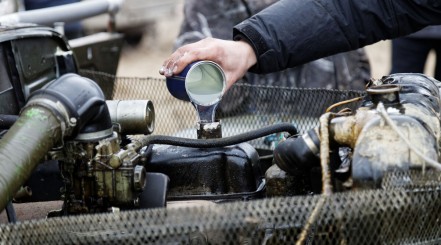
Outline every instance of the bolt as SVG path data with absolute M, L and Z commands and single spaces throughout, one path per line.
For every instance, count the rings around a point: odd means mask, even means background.
M 77 121 L 77 119 L 73 117 L 69 119 L 69 120 L 72 125 L 76 125 Z

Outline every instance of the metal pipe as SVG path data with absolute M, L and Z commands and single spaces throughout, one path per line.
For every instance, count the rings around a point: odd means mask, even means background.
M 119 133 L 130 134 L 149 134 L 153 133 L 155 124 L 155 114 L 154 107 L 152 101 L 148 100 L 107 100 L 106 103 L 109 110 L 110 116 L 113 123 L 119 125 Z
M 93 1 L 83 1 L 76 3 L 69 4 L 47 8 L 27 11 L 19 12 L 2 16 L 0 18 L 0 23 L 3 24 L 28 23 L 33 23 L 41 25 L 47 25 L 52 26 L 56 22 L 73 22 L 105 13 L 114 13 L 118 12 L 124 1 L 122 0 L 95 0 Z
M 29 177 L 36 166 L 42 160 L 45 155 L 62 137 L 62 124 L 58 118 L 54 115 L 50 109 L 36 105 L 25 107 L 17 121 L 3 137 L 0 142 L 0 210 L 3 210 L 7 204 L 15 195 L 20 188 Z

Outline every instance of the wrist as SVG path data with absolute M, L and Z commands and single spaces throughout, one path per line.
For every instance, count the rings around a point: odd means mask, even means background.
M 246 63 L 246 67 L 247 71 L 249 69 L 257 63 L 257 57 L 253 48 L 249 43 L 243 40 L 238 40 L 239 48 L 242 52 L 243 57 L 245 57 Z

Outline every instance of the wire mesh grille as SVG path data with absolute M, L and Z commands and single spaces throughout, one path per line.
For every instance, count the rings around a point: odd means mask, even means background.
M 7 244 L 125 244 L 294 244 L 300 240 L 304 244 L 439 244 L 441 240 L 441 197 L 441 191 L 420 187 L 417 191 L 398 188 L 337 193 L 330 196 L 298 196 L 219 204 L 198 204 L 191 206 L 175 206 L 164 209 L 141 210 L 107 214 L 101 214 L 41 220 L 27 221 L 14 225 L 0 225 L 0 239 Z M 397 179 L 404 175 L 394 175 Z
M 248 84 L 236 84 L 224 95 L 217 112 L 217 118 L 221 119 L 223 137 L 235 135 L 265 126 L 281 122 L 290 122 L 297 126 L 301 133 L 318 125 L 318 118 L 325 112 L 326 108 L 335 103 L 364 95 L 362 91 L 343 91 L 323 89 L 310 89 L 264 86 L 259 86 Z M 196 138 L 196 130 L 197 114 L 191 103 L 178 100 L 171 96 L 167 89 L 165 79 L 151 78 L 139 78 L 117 77 L 94 71 L 82 71 L 82 75 L 91 78 L 101 86 L 107 98 L 115 100 L 150 100 L 154 103 L 156 117 L 155 130 L 154 134 L 171 135 L 187 138 Z M 358 108 L 357 102 L 346 106 L 352 109 Z M 249 143 L 266 147 L 257 141 Z M 337 106 L 336 110 L 344 108 Z

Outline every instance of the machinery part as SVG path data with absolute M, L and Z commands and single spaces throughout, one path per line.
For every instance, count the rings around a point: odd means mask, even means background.
M 354 183 L 360 186 L 378 187 L 385 172 L 395 169 L 408 170 L 412 168 L 418 168 L 422 169 L 425 165 L 425 160 L 417 155 L 387 123 L 381 118 L 376 117 L 366 124 L 358 137 L 357 144 L 354 149 L 352 164 L 352 172 Z M 438 144 L 439 130 L 434 132 L 429 130 L 420 122 L 424 122 L 424 118 L 415 118 L 410 116 L 397 114 L 391 114 L 390 117 L 404 135 L 411 140 L 414 147 L 424 150 L 424 154 L 429 158 L 436 161 L 438 158 Z M 387 146 L 391 152 L 386 154 L 384 146 Z M 404 108 L 410 108 L 405 105 Z
M 139 208 L 160 208 L 166 206 L 167 196 L 168 185 L 170 180 L 167 175 L 160 173 L 156 173 L 148 172 L 146 175 L 146 180 L 145 187 L 139 197 Z
M 28 23 L 33 23 L 43 25 L 51 25 L 56 22 L 69 22 L 76 21 L 108 12 L 109 13 L 114 13 L 118 11 L 123 1 L 124 0 L 97 0 L 95 1 L 87 1 L 48 8 L 19 12 L 2 16 L 0 18 L 0 23 L 5 24 Z
M 39 162 L 55 144 L 60 142 L 63 137 L 75 137 L 75 132 L 87 130 L 90 120 L 94 126 L 96 119 L 102 120 L 101 116 L 99 112 L 108 111 L 103 97 L 99 98 L 102 93 L 95 83 L 89 79 L 83 78 L 73 74 L 67 74 L 48 84 L 42 89 L 32 94 L 28 102 L 21 112 L 17 121 L 8 131 L 0 141 L 0 178 L 2 183 L 0 191 L 0 209 L 4 209 L 7 202 L 11 200 L 13 196 L 28 178 L 36 166 Z M 110 116 L 107 115 L 110 127 Z
M 441 170 L 441 163 L 435 160 L 428 157 L 421 151 L 417 148 L 414 147 L 408 138 L 406 138 L 397 126 L 391 119 L 384 108 L 383 104 L 379 103 L 377 107 L 377 109 L 380 115 L 387 124 L 392 128 L 395 133 L 397 133 L 400 138 L 406 143 L 409 148 L 410 149 L 421 158 L 424 160 L 422 168 L 422 172 L 425 173 L 426 168 L 425 163 L 437 170 Z
M 138 165 L 134 167 L 133 182 L 133 184 L 135 191 L 142 192 L 145 187 L 146 181 L 146 171 L 144 167 L 139 165 Z
M 15 123 L 18 118 L 18 116 L 16 115 L 0 115 L 0 129 L 8 129 Z
M 60 76 L 69 72 L 76 72 L 77 69 L 75 60 L 67 42 L 61 35 L 50 28 L 32 25 L 21 24 L 13 26 L 4 26 L 0 25 L 0 72 L 1 76 L 0 83 L 0 105 L 0 114 L 11 115 L 18 115 L 20 111 L 26 103 L 29 98 L 30 94 L 36 91 Z
M 280 193 L 293 194 L 323 193 L 324 183 L 329 183 L 330 176 L 326 176 L 326 181 L 323 180 L 324 173 L 321 173 L 323 163 L 329 165 L 330 169 L 334 170 L 338 168 L 342 162 L 340 158 L 338 150 L 332 152 L 329 157 L 330 161 L 323 162 L 320 155 L 323 149 L 329 153 L 326 147 L 322 147 L 323 141 L 320 140 L 320 136 L 317 128 L 311 130 L 299 137 L 291 137 L 278 144 L 274 151 L 274 162 L 277 166 L 288 174 L 280 173 L 277 168 L 266 174 L 269 179 L 268 182 L 272 184 L 268 189 L 268 193 L 275 193 L 275 195 L 280 195 Z M 343 174 L 337 175 L 331 171 L 332 176 L 336 175 L 341 179 L 347 179 L 348 176 Z M 285 191 L 286 187 L 279 186 L 286 183 L 293 190 Z M 325 188 L 329 190 L 329 184 Z
M 396 74 L 383 78 L 378 83 L 391 87 L 395 85 L 400 87 L 399 97 L 394 90 L 380 90 L 381 97 L 377 101 L 373 99 L 366 99 L 366 108 L 360 108 L 357 114 L 368 113 L 363 111 L 367 109 L 372 116 L 370 120 L 360 126 L 361 130 L 358 135 L 352 159 L 352 173 L 355 185 L 360 186 L 378 186 L 385 172 L 395 169 L 406 170 L 414 168 L 424 168 L 426 160 L 420 157 L 412 147 L 423 151 L 425 156 L 435 161 L 439 160 L 440 124 L 440 117 L 439 112 L 441 107 L 439 90 L 440 82 L 421 74 Z M 411 148 L 405 142 L 387 121 L 381 116 L 381 112 L 374 111 L 380 107 L 380 102 L 386 107 L 387 115 L 405 137 L 412 140 Z M 367 91 L 371 98 L 379 97 L 377 89 L 374 94 L 372 89 Z M 335 131 L 336 138 L 340 131 Z
M 76 138 L 65 142 L 64 147 L 59 149 L 55 149 L 49 153 L 52 159 L 57 159 L 59 163 L 61 175 L 63 179 L 64 183 L 61 193 L 65 202 L 63 206 L 63 210 L 59 212 L 52 212 L 51 215 L 60 216 L 60 215 L 85 213 L 104 212 L 113 207 L 124 209 L 155 207 L 163 206 L 165 201 L 167 188 L 168 182 L 168 177 L 162 174 L 157 174 L 152 177 L 146 170 L 140 161 L 142 157 L 139 153 L 141 150 L 142 145 L 136 141 L 128 144 L 121 148 L 121 141 L 118 134 L 115 131 L 112 135 L 102 139 L 82 141 Z M 147 182 L 158 188 L 153 190 L 151 186 L 147 186 Z M 159 198 L 156 200 L 149 200 L 149 198 Z
M 28 103 L 31 105 L 35 103 L 44 103 L 53 104 L 53 107 L 57 107 L 60 103 L 64 105 L 65 111 L 62 115 L 69 124 L 74 126 L 75 132 L 72 132 L 72 136 L 79 140 L 94 140 L 107 137 L 113 134 L 112 125 L 108 109 L 102 91 L 96 83 L 89 79 L 75 74 L 65 74 L 54 82 L 33 93 L 32 97 Z
M 106 102 L 109 109 L 111 119 L 114 124 L 117 124 L 117 131 L 122 134 L 149 134 L 153 133 L 155 125 L 155 112 L 154 107 L 152 101 L 148 100 L 127 100 L 123 101 L 119 100 L 107 100 Z
M 220 122 L 221 121 L 213 122 L 203 122 L 201 121 L 197 123 L 197 138 L 200 139 L 207 139 L 222 138 L 222 126 Z
M 320 162 L 322 185 L 321 195 L 317 204 L 312 211 L 303 228 L 296 243 L 298 245 L 305 244 L 308 238 L 315 228 L 317 221 L 319 218 L 320 212 L 322 212 L 327 199 L 330 197 L 333 191 L 331 181 L 331 174 L 329 164 L 330 153 L 329 140 L 329 122 L 334 114 L 327 112 L 320 117 L 320 134 L 321 138 L 320 151 Z
M 217 201 L 233 199 L 224 195 L 236 194 L 233 198 L 239 199 L 256 198 L 262 193 L 258 192 L 253 195 L 248 195 L 256 191 L 262 182 L 263 174 L 265 170 L 261 168 L 257 151 L 247 143 L 240 144 L 222 148 L 213 148 L 207 149 L 182 147 L 178 146 L 156 145 L 153 148 L 150 159 L 146 164 L 150 171 L 162 173 L 166 175 L 170 178 L 170 184 L 168 196 L 170 200 L 183 200 L 208 199 Z
M 291 174 L 295 174 L 310 168 L 320 165 L 320 160 L 319 156 L 320 150 L 320 140 L 319 135 L 316 129 L 313 129 L 304 134 L 300 137 L 291 137 L 282 142 L 278 144 L 274 151 L 274 162 L 283 170 Z
M 63 208 L 65 214 L 72 214 L 102 212 L 108 211 L 109 208 L 116 207 L 123 209 L 127 209 L 139 207 L 139 195 L 145 187 L 146 183 L 146 170 L 140 163 L 141 156 L 138 153 L 140 146 L 133 143 L 127 145 L 121 149 L 120 146 L 120 140 L 117 134 L 113 132 L 113 135 L 97 141 L 84 141 L 72 140 L 65 143 L 65 147 L 57 153 L 60 164 L 60 170 L 64 180 L 65 185 L 62 192 L 65 202 Z
M 441 86 L 440 82 L 421 74 L 393 74 L 375 82 L 367 90 L 368 94 L 365 98 L 362 105 L 354 115 L 338 115 L 329 122 L 329 137 L 330 141 L 327 145 L 331 151 L 338 152 L 339 147 L 347 146 L 353 149 L 352 160 L 352 178 L 356 186 L 363 187 L 378 187 L 385 172 L 395 169 L 406 170 L 413 168 L 424 168 L 427 161 L 426 157 L 431 161 L 435 161 L 439 158 L 440 126 L 440 117 L 441 99 L 439 90 Z M 320 150 L 322 154 L 323 141 L 329 138 L 323 134 L 318 137 L 311 137 L 311 131 L 301 138 L 290 141 L 286 144 L 280 144 L 279 149 L 275 149 L 275 161 L 281 168 L 291 172 L 302 171 L 302 166 L 314 166 L 318 162 L 314 158 L 316 145 L 320 141 Z M 412 140 L 412 146 L 408 145 L 396 131 L 398 130 L 405 137 Z M 381 115 L 378 109 L 384 104 L 386 108 L 382 113 L 387 115 Z M 393 128 L 385 119 L 389 119 L 397 129 Z M 289 152 L 290 144 L 294 147 L 294 152 Z M 422 150 L 424 157 L 417 153 Z
M 306 171 L 299 171 L 293 174 L 285 172 L 281 169 L 275 164 L 274 164 L 266 170 L 265 175 L 266 186 L 265 193 L 267 197 L 286 196 L 302 195 L 319 194 L 322 188 L 321 177 L 321 172 L 319 167 L 314 167 Z
M 65 186 L 62 194 L 65 198 L 64 213 L 71 214 L 101 212 L 107 211 L 110 207 L 118 207 L 124 209 L 136 208 L 143 204 L 146 200 L 140 201 L 140 194 L 145 195 L 144 190 L 146 186 L 147 178 L 146 170 L 141 162 L 142 157 L 140 153 L 143 146 L 139 141 L 135 140 L 121 148 L 121 139 L 117 133 L 113 131 L 113 134 L 104 138 L 84 141 L 77 138 L 66 142 L 64 148 L 52 153 L 60 162 L 61 174 L 64 178 Z M 153 104 L 149 101 L 141 101 L 140 106 L 143 116 L 141 119 L 145 121 L 145 112 L 148 107 Z M 150 116 L 148 120 L 153 120 Z

